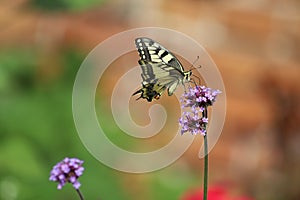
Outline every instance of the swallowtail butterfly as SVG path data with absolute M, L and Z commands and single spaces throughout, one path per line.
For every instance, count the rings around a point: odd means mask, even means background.
M 168 95 L 171 96 L 174 92 L 179 84 L 184 84 L 184 82 L 189 82 L 192 74 L 191 70 L 185 72 L 182 65 L 178 59 L 168 50 L 158 43 L 149 38 L 142 37 L 135 39 L 135 44 L 137 49 L 139 53 L 140 59 L 138 62 L 141 67 L 142 71 L 142 88 L 137 91 L 132 95 L 135 95 L 141 92 L 141 95 L 138 99 L 142 98 L 147 99 L 150 103 L 154 97 L 154 99 L 159 99 L 163 92 L 167 89 L 168 91 Z

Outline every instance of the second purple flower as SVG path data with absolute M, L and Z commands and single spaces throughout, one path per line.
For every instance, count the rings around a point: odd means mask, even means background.
M 185 132 L 189 132 L 193 134 L 197 134 L 206 135 L 206 126 L 208 122 L 208 118 L 204 114 L 208 106 L 212 106 L 216 99 L 217 95 L 221 93 L 221 91 L 220 90 L 216 90 L 203 86 L 197 86 L 193 88 L 189 88 L 188 91 L 183 94 L 181 99 L 182 107 L 183 108 L 189 108 L 192 110 L 189 112 L 184 112 L 179 120 L 180 126 L 182 127 L 181 132 L 181 134 L 184 134 Z
M 78 159 L 79 158 L 65 158 L 65 159 L 55 165 L 51 171 L 49 180 L 54 181 L 59 183 L 57 187 L 59 189 L 60 189 L 68 182 L 72 184 L 75 189 L 79 189 L 80 185 L 81 185 L 79 181 L 78 180 L 79 177 L 83 174 L 84 168 L 82 167 L 83 161 Z

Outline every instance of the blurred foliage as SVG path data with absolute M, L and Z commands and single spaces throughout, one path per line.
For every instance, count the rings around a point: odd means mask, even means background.
M 77 136 L 72 117 L 72 92 L 73 82 L 78 68 L 84 57 L 74 50 L 66 50 L 62 53 L 60 58 L 63 70 L 56 78 L 52 79 L 53 83 L 43 82 L 42 74 L 37 73 L 41 67 L 38 64 L 38 53 L 33 50 L 23 49 L 18 50 L 9 50 L 1 51 L 0 56 L 0 97 L 0 134 L 1 138 L 0 145 L 0 191 L 12 191 L 10 192 L 1 192 L 1 199 L 14 199 L 11 195 L 15 193 L 17 199 L 75 199 L 76 194 L 71 186 L 67 186 L 61 191 L 56 190 L 56 183 L 48 181 L 50 170 L 54 164 L 67 156 L 74 157 L 78 157 L 86 161 L 84 165 L 86 171 L 81 181 L 83 185 L 82 189 L 84 193 L 89 194 L 90 199 L 95 199 L 101 196 L 108 196 L 112 199 L 124 199 L 125 195 L 119 185 L 118 180 L 115 176 L 115 171 L 101 165 L 86 152 Z M 117 193 L 115 192 L 116 188 L 119 188 Z
M 33 85 L 32 81 L 34 80 L 33 76 L 34 76 L 35 71 L 34 54 L 32 51 L 28 50 L 19 51 L 12 49 L 13 50 L 8 50 L 4 52 L 0 52 L 0 94 L 6 93 L 10 91 L 11 92 L 26 90 L 26 88 L 31 88 Z
M 84 165 L 85 169 L 84 175 L 79 179 L 82 184 L 81 189 L 86 199 L 138 199 L 139 197 L 129 196 L 128 188 L 121 184 L 123 179 L 133 179 L 136 175 L 121 173 L 102 165 L 87 152 L 77 135 L 72 116 L 72 95 L 73 83 L 78 69 L 85 56 L 75 49 L 65 49 L 55 54 L 55 58 L 49 58 L 59 62 L 59 70 L 49 77 L 49 73 L 41 63 L 45 55 L 39 51 L 32 49 L 20 49 L 8 49 L 0 51 L 0 153 L 0 199 L 78 199 L 77 195 L 71 185 L 67 185 L 60 191 L 56 189 L 58 184 L 48 181 L 50 170 L 54 165 L 65 157 L 77 157 L 85 161 Z M 144 185 L 153 191 L 153 199 L 177 199 L 189 187 L 196 184 L 197 179 L 192 174 L 186 173 L 180 169 L 176 169 L 169 173 L 159 172 L 155 175 L 147 174 L 151 180 Z M 128 147 L 133 144 L 131 139 L 117 127 L 111 115 L 103 111 L 101 117 L 103 129 L 110 133 L 109 137 L 119 145 Z M 46 63 L 46 68 L 53 66 Z M 101 102 L 101 97 L 96 99 Z
M 45 10 L 52 11 L 77 11 L 87 9 L 92 7 L 96 5 L 98 6 L 102 4 L 105 1 L 103 0 L 31 0 L 31 4 L 35 7 Z
M 199 181 L 203 179 L 198 176 L 194 176 L 196 175 L 186 168 L 181 166 L 181 168 L 171 166 L 169 170 L 165 171 L 160 171 L 154 174 L 153 178 L 152 179 L 151 185 L 153 193 L 153 199 L 173 200 L 178 199 L 188 190 L 193 187 L 195 187 L 200 184 Z

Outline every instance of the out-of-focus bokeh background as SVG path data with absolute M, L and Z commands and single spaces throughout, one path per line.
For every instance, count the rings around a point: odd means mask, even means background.
M 220 139 L 210 155 L 210 165 L 209 182 L 211 186 L 225 188 L 232 200 L 242 196 L 262 200 L 295 200 L 300 199 L 300 82 L 300 2 L 296 0 L 259 0 L 254 1 L 240 0 L 227 1 L 175 0 L 154 0 L 150 1 L 128 0 L 75 0 L 1 0 L 0 6 L 0 200 L 59 199 L 77 199 L 76 193 L 69 184 L 60 191 L 56 190 L 56 183 L 48 181 L 50 171 L 53 165 L 66 156 L 84 159 L 86 171 L 80 179 L 82 185 L 81 189 L 87 199 L 114 199 L 146 200 L 161 199 L 165 200 L 188 199 L 187 195 L 201 189 L 202 182 L 202 161 L 197 156 L 201 139 L 197 139 L 183 157 L 169 167 L 156 172 L 138 175 L 119 172 L 104 166 L 91 156 L 79 140 L 72 118 L 72 88 L 76 73 L 86 55 L 100 42 L 112 35 L 131 28 L 150 26 L 157 26 L 174 29 L 192 37 L 204 46 L 218 66 L 224 80 L 227 94 L 227 114 L 226 123 Z M 131 147 L 130 140 L 123 138 L 122 133 L 115 124 L 108 109 L 103 109 L 101 115 L 107 115 L 106 121 L 107 129 L 111 131 L 111 137 L 120 145 Z M 171 138 L 166 134 L 177 120 L 175 116 L 164 128 L 165 141 Z M 165 105 L 169 100 L 178 106 L 172 97 L 163 96 L 160 101 Z M 149 143 L 155 149 L 157 141 L 150 139 Z M 166 110 L 173 111 L 169 102 Z M 104 94 L 111 94 L 109 88 Z M 134 63 L 138 59 L 136 53 Z

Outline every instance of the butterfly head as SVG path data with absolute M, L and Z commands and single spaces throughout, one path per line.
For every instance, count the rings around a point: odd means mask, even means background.
M 185 72 L 184 73 L 184 81 L 189 82 L 191 78 L 192 74 L 192 71 L 190 70 Z

